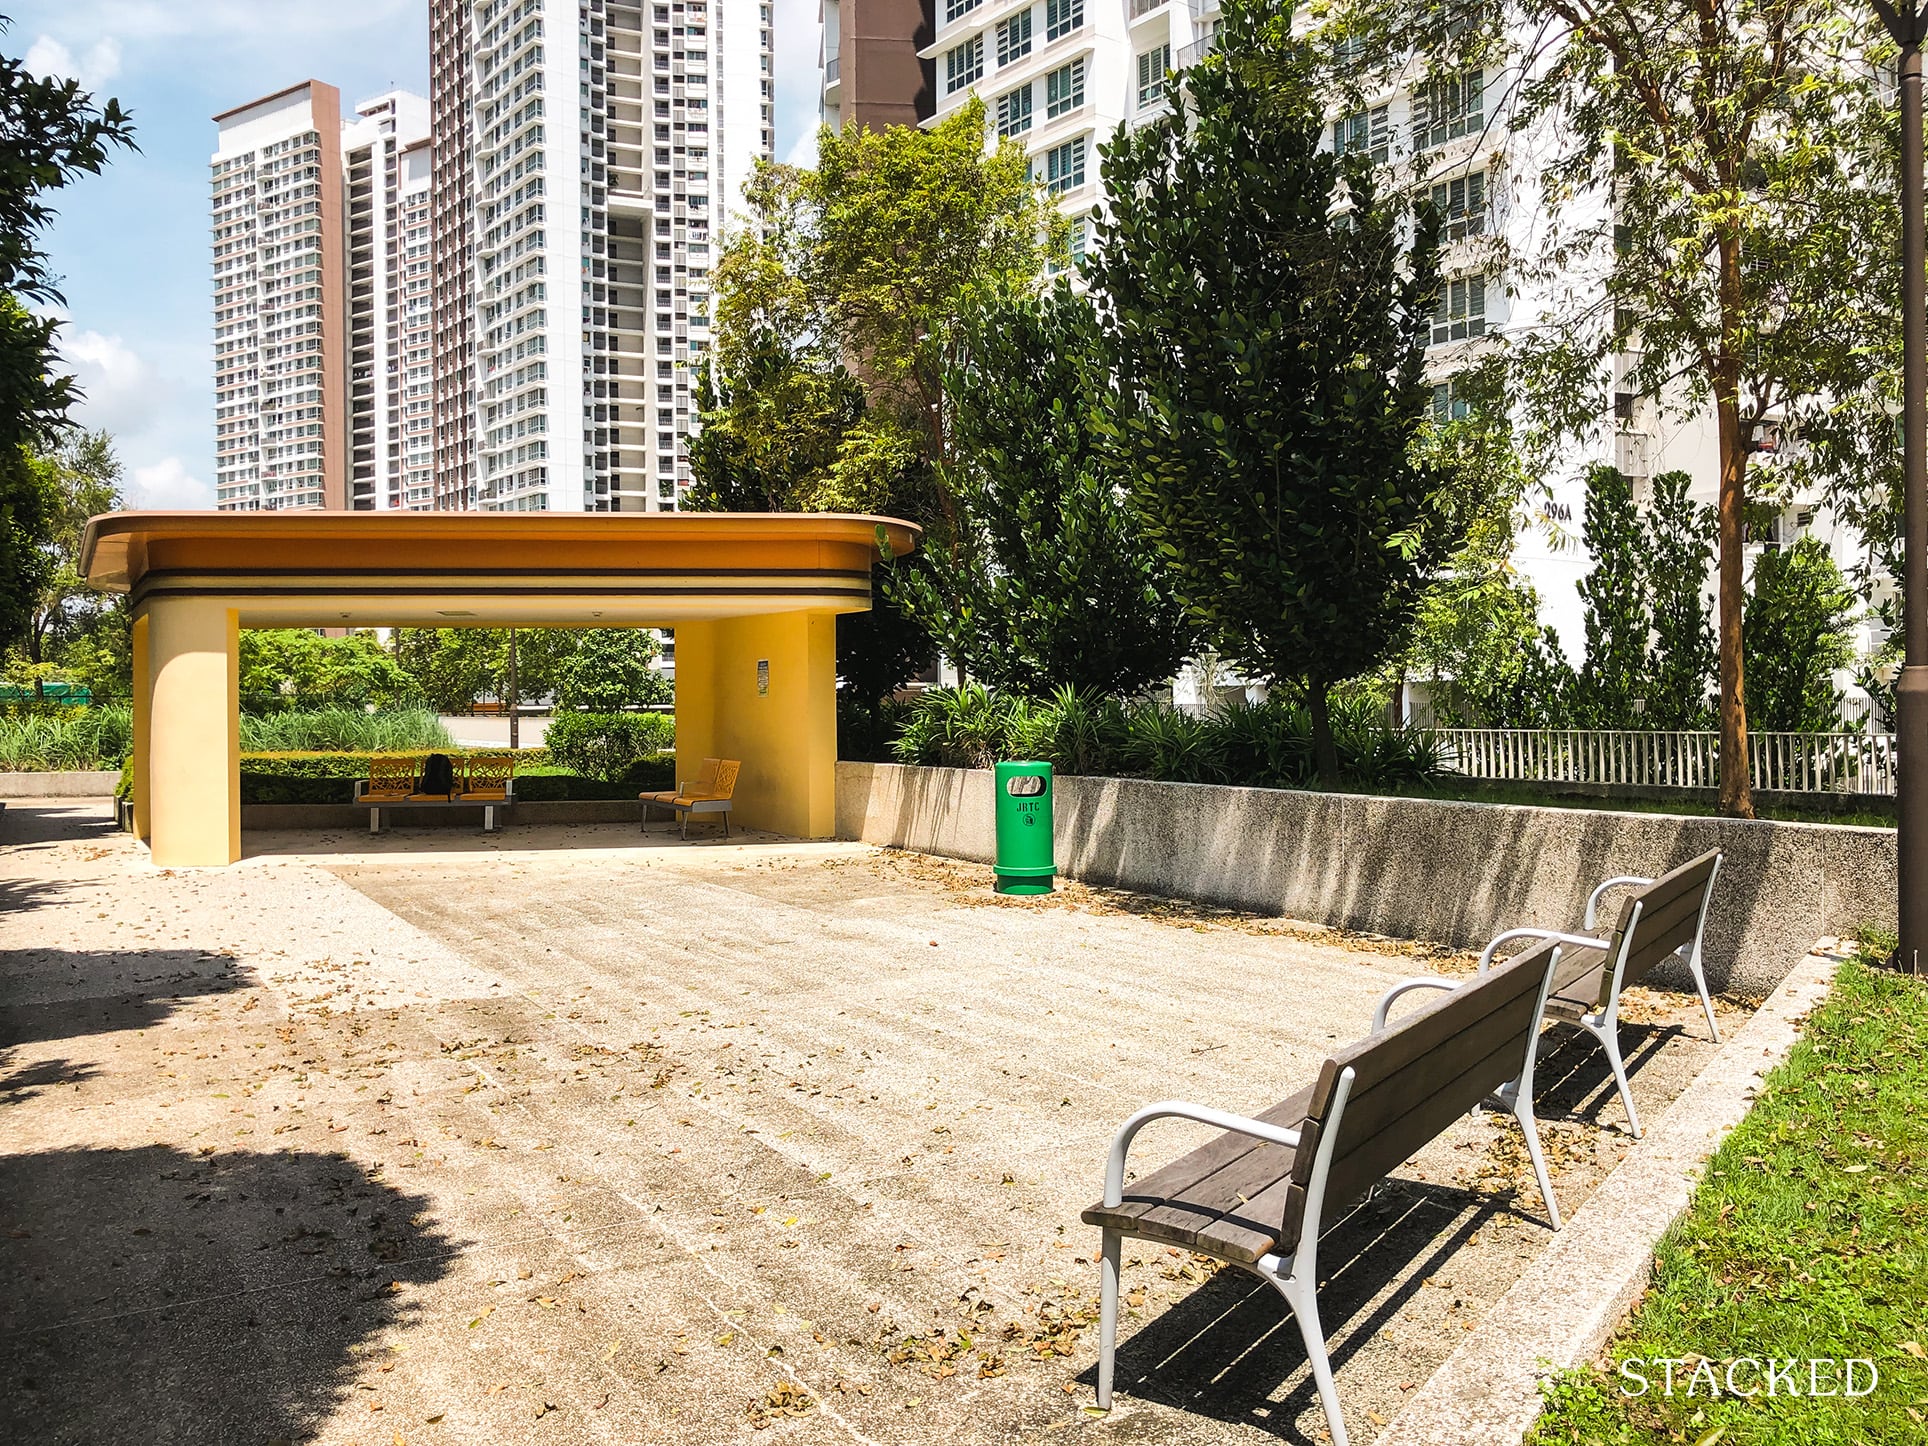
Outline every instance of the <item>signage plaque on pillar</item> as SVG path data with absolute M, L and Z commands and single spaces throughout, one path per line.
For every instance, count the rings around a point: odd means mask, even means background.
M 756 687 L 758 696 L 768 696 L 770 680 L 770 664 L 768 659 L 757 660 L 756 669 Z

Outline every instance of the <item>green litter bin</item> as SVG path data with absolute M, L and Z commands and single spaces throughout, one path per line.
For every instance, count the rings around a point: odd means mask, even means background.
M 1023 895 L 1051 893 L 1055 874 L 1052 787 L 1052 765 L 1044 761 L 1001 762 L 995 765 L 996 892 Z

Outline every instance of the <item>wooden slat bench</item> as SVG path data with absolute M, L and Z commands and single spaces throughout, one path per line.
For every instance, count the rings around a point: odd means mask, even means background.
M 1482 955 L 1480 967 L 1483 973 L 1501 945 L 1523 938 L 1560 941 L 1567 949 L 1546 1005 L 1546 1015 L 1584 1029 L 1603 1046 L 1634 1136 L 1642 1134 L 1618 1040 L 1618 1014 L 1623 988 L 1637 984 L 1666 959 L 1682 953 L 1698 990 L 1713 1042 L 1720 1042 L 1702 957 L 1705 921 L 1723 855 L 1718 849 L 1703 854 L 1656 878 L 1621 876 L 1606 880 L 1592 891 L 1587 903 L 1582 933 L 1529 927 L 1507 930 L 1490 941 Z M 1594 933 L 1599 904 L 1608 891 L 1622 888 L 1635 890 L 1624 900 L 1616 927 L 1605 935 Z
M 1132 1115 L 1119 1130 L 1109 1151 L 1104 1198 L 1081 1217 L 1103 1231 L 1098 1407 L 1109 1409 L 1113 1387 L 1120 1243 L 1127 1234 L 1182 1247 L 1258 1274 L 1282 1294 L 1297 1321 L 1335 1446 L 1347 1441 L 1317 1309 L 1317 1247 L 1324 1225 L 1459 1118 L 1495 1094 L 1522 1125 L 1535 1175 L 1555 1230 L 1560 1221 L 1532 1115 L 1532 1072 L 1540 1018 L 1562 946 L 1549 940 L 1470 980 L 1415 979 L 1400 983 L 1379 1002 L 1374 1033 L 1327 1059 L 1313 1085 L 1251 1119 L 1178 1100 L 1152 1104 Z M 1196 1120 L 1227 1132 L 1125 1188 L 1125 1162 L 1133 1139 L 1146 1124 L 1168 1116 Z M 1388 1008 L 1401 995 L 1420 988 L 1444 990 L 1444 996 L 1386 1028 Z

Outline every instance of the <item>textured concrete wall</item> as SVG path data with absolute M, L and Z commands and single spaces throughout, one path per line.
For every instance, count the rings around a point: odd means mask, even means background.
M 1096 778 L 1064 778 L 1056 791 L 1056 839 L 1061 872 L 1084 881 L 1216 903 L 1389 935 L 1476 947 L 1504 928 L 1527 924 L 1577 928 L 1587 894 L 1598 879 L 1619 874 L 1652 875 L 1714 846 L 1727 850 L 1705 942 L 1710 975 L 1717 987 L 1765 995 L 1788 973 L 1817 937 L 1868 923 L 1893 927 L 1896 903 L 1895 834 L 1883 829 L 1360 796 Z M 993 858 L 992 785 L 985 772 L 843 763 L 838 768 L 838 836 L 980 861 Z
M 25 799 L 31 798 L 82 797 L 100 798 L 113 796 L 120 780 L 119 770 L 109 771 L 28 772 L 0 772 L 0 798 Z

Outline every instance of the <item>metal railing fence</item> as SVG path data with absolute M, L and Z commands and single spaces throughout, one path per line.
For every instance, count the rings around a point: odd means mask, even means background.
M 1451 770 L 1467 777 L 1494 780 L 1691 788 L 1717 788 L 1719 780 L 1719 734 L 1711 731 L 1443 728 L 1433 730 Z M 1758 790 L 1894 795 L 1896 786 L 1896 746 L 1893 734 L 1849 732 L 1818 733 L 1758 732 L 1749 734 L 1752 785 Z

